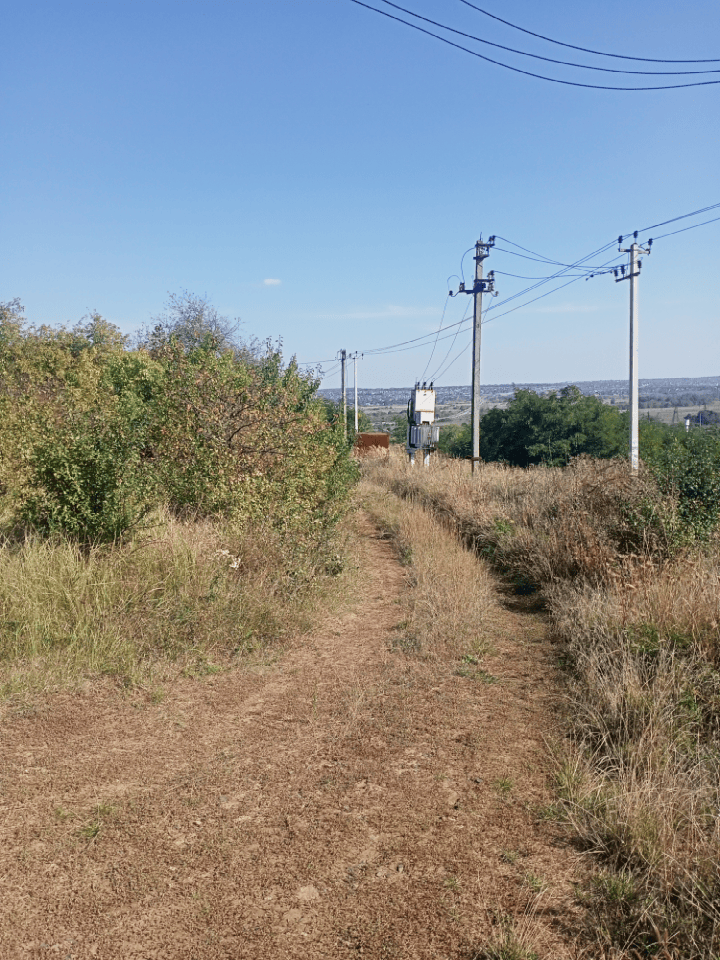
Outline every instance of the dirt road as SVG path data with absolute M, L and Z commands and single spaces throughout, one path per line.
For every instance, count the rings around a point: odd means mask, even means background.
M 31 715 L 6 719 L 0 737 L 0 957 L 129 958 L 474 958 L 512 916 L 540 957 L 570 957 L 575 910 L 571 889 L 579 860 L 535 814 L 546 799 L 547 753 L 544 737 L 553 735 L 554 655 L 539 615 L 510 609 L 481 675 L 460 676 L 457 664 L 413 659 L 395 645 L 405 573 L 391 549 L 366 519 L 360 526 L 366 560 L 360 595 L 352 608 L 286 650 L 276 661 L 174 685 L 164 699 L 98 691 L 50 698 Z

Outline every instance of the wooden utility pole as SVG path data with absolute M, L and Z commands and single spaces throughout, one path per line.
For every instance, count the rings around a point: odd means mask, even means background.
M 483 264 L 495 242 L 495 237 L 491 236 L 488 242 L 482 243 L 482 235 L 475 245 L 475 280 L 471 290 L 465 289 L 465 284 L 461 283 L 457 293 L 474 294 L 473 354 L 471 423 L 472 427 L 472 472 L 475 473 L 480 459 L 480 383 L 482 304 L 483 291 L 497 296 L 494 286 L 494 273 L 490 272 L 487 280 L 483 280 Z
M 638 385 L 638 323 L 637 280 L 640 274 L 642 262 L 639 258 L 641 254 L 650 255 L 652 239 L 644 249 L 637 241 L 638 232 L 635 230 L 633 242 L 629 248 L 622 248 L 622 236 L 618 237 L 619 251 L 630 253 L 629 269 L 624 266 L 614 271 L 616 283 L 629 278 L 630 282 L 630 314 L 629 337 L 629 411 L 630 415 L 629 436 L 629 456 L 631 472 L 637 474 L 639 467 L 639 408 Z

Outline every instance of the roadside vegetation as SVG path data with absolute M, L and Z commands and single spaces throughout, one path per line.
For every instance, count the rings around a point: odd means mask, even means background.
M 720 546 L 716 530 L 718 469 L 711 434 L 694 439 L 683 445 L 667 444 L 663 469 L 644 468 L 639 478 L 632 478 L 623 460 L 573 459 L 568 466 L 513 467 L 488 463 L 472 479 L 468 464 L 438 457 L 429 469 L 409 468 L 398 450 L 387 460 L 369 460 L 365 470 L 374 483 L 435 513 L 460 539 L 490 561 L 517 592 L 536 596 L 548 611 L 554 632 L 563 641 L 561 663 L 566 675 L 568 739 L 557 759 L 557 802 L 542 814 L 563 822 L 578 845 L 595 854 L 596 872 L 579 894 L 587 908 L 589 955 L 619 958 L 666 957 L 715 959 L 720 953 Z
M 370 477 L 364 480 L 359 489 L 359 502 L 393 544 L 405 568 L 409 588 L 404 595 L 406 606 L 397 637 L 397 646 L 412 656 L 457 660 L 460 666 L 478 666 L 487 650 L 485 639 L 500 610 L 494 579 L 486 565 L 478 563 L 474 555 L 459 543 L 457 537 L 420 504 L 397 496 L 383 483 L 378 483 L 375 469 L 369 468 Z M 368 461 L 378 463 L 378 457 L 371 454 Z
M 314 600 L 344 567 L 343 546 L 336 529 L 357 474 L 336 411 L 317 398 L 317 380 L 284 361 L 279 347 L 269 342 L 243 342 L 206 299 L 186 294 L 171 297 L 167 312 L 133 344 L 101 316 L 94 314 L 72 329 L 34 327 L 25 321 L 18 301 L 0 306 L 0 689 L 6 694 L 106 673 L 131 683 L 164 664 L 177 663 L 201 671 L 215 658 L 237 654 L 306 626 Z

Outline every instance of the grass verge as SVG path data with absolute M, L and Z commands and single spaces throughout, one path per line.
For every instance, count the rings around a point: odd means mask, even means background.
M 669 957 L 717 960 L 720 954 L 720 552 L 718 540 L 679 549 L 674 523 L 674 504 L 663 500 L 649 478 L 631 479 L 623 464 L 582 460 L 563 470 L 538 467 L 524 470 L 486 464 L 472 479 L 467 464 L 438 460 L 428 469 L 410 469 L 401 456 L 366 462 L 365 473 L 376 485 L 431 509 L 453 533 L 493 563 L 520 592 L 538 591 L 565 646 L 563 664 L 567 669 L 567 750 L 558 765 L 556 815 L 583 848 L 594 853 L 597 873 L 580 894 L 587 909 L 588 955 L 617 958 Z
M 378 525 L 394 542 L 401 560 L 405 566 L 408 589 L 406 593 L 406 615 L 397 643 L 407 652 L 426 657 L 441 657 L 458 660 L 458 670 L 490 678 L 477 665 L 488 649 L 486 637 L 499 609 L 492 574 L 453 535 L 419 504 L 400 499 L 378 484 L 366 481 L 360 486 L 361 503 Z
M 124 685 L 153 682 L 182 671 L 195 676 L 218 671 L 221 666 L 264 645 L 310 629 L 318 612 L 335 592 L 341 594 L 347 557 L 346 545 L 337 532 L 316 536 L 285 538 L 269 527 L 231 525 L 207 521 L 183 521 L 158 515 L 153 532 L 126 543 L 82 550 L 69 539 L 30 537 L 19 543 L 5 543 L 0 549 L 0 699 L 9 700 L 32 693 L 76 685 L 89 678 L 108 676 Z

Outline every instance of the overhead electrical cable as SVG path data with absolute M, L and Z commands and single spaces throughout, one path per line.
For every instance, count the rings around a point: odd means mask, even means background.
M 518 275 L 495 269 L 493 269 L 494 274 L 504 276 L 521 279 L 530 280 L 539 280 L 550 279 L 550 277 L 531 277 L 523 275 Z M 587 276 L 587 274 L 582 274 L 577 276 L 580 278 Z
M 457 360 L 471 349 L 472 345 L 472 338 L 455 356 L 445 367 L 436 374 L 435 380 L 440 380 L 454 364 Z
M 558 261 L 557 261 L 542 254 L 524 247 L 506 238 L 496 235 L 496 238 L 501 240 L 514 246 L 528 254 L 531 254 L 542 262 L 543 261 L 553 265 L 564 266 L 571 266 Z M 589 267 L 586 269 L 590 270 L 593 269 Z M 613 244 L 609 244 L 606 246 L 610 246 Z M 504 251 L 508 252 L 512 253 L 512 251 Z
M 375 356 L 379 356 L 418 349 L 429 345 L 429 341 L 422 343 L 417 343 L 406 346 L 391 349 L 379 350 L 369 355 Z M 444 336 L 439 337 L 438 340 L 441 341 L 448 339 L 454 335 L 452 332 Z M 453 324 L 443 328 L 448 331 L 459 324 Z M 465 317 L 458 323 L 465 323 L 471 318 Z M 367 350 L 365 355 L 368 355 Z
M 683 215 L 678 216 L 668 220 L 645 227 L 638 231 L 639 233 L 643 233 L 655 228 L 671 224 L 680 220 L 705 213 L 715 209 L 720 208 L 720 202 L 718 202 Z M 624 238 L 631 236 L 631 232 L 624 235 Z
M 706 221 L 686 227 L 661 235 L 652 239 L 659 240 L 664 238 L 670 236 L 683 232 L 694 229 L 701 226 L 711 223 L 719 221 L 720 217 L 716 217 Z
M 720 73 L 720 69 L 688 70 L 634 70 L 604 67 L 567 61 L 563 61 L 510 47 L 456 29 L 416 13 L 389 0 L 379 0 L 389 6 L 415 18 L 452 33 L 508 52 L 559 65 L 608 73 L 620 74 L 658 76 L 673 75 L 696 75 L 716 73 Z
M 465 251 L 461 258 L 460 264 L 461 270 L 462 280 L 463 284 L 465 282 L 464 273 L 464 260 L 468 253 L 472 252 L 475 248 L 474 244 L 472 247 Z
M 434 355 L 440 333 L 442 331 L 445 315 L 450 298 L 449 292 L 446 297 L 438 330 L 432 350 L 422 375 L 419 379 L 424 381 L 425 375 Z
M 492 317 L 488 320 L 482 320 L 483 324 L 491 322 L 518 310 L 568 286 L 580 279 L 584 279 L 581 277 L 575 277 L 567 282 L 530 300 L 518 305 L 503 313 Z M 615 261 L 619 257 L 614 257 L 603 266 L 603 272 L 610 272 L 606 268 Z M 506 298 L 508 299 L 499 304 L 489 307 L 488 311 L 500 306 L 515 298 Z M 596 274 L 600 276 L 600 271 Z
M 383 347 L 366 349 L 362 352 L 367 355 L 371 355 L 389 352 L 394 352 L 395 348 L 404 346 L 408 344 L 418 343 L 421 341 L 429 341 L 435 334 L 431 332 L 409 340 L 400 342 Z M 447 325 L 443 330 L 450 330 L 464 322 L 462 320 L 455 323 Z M 426 343 L 421 345 L 428 345 Z
M 633 87 L 629 86 L 616 86 L 591 84 L 557 78 L 539 74 L 519 68 L 503 62 L 495 60 L 415 24 L 366 3 L 361 0 L 349 0 L 353 3 L 390 19 L 396 21 L 443 42 L 444 43 L 485 61 L 502 67 L 516 73 L 563 85 L 592 89 L 620 91 L 654 91 L 720 84 L 720 80 L 693 81 L 688 83 Z
M 459 0 L 465 5 L 487 16 L 504 24 L 529 35 L 557 45 L 596 55 L 641 62 L 679 64 L 710 63 L 720 63 L 720 58 L 696 59 L 666 59 L 639 57 L 599 51 L 563 42 L 529 30 L 505 20 L 474 4 L 468 0 Z
M 561 262 L 538 257 L 534 257 L 501 247 L 496 245 L 494 249 L 499 252 L 504 252 L 517 257 L 542 264 L 545 264 L 553 266 L 563 266 L 569 268 L 573 265 L 569 264 L 564 264 Z M 587 271 L 592 272 L 593 267 L 586 267 Z
M 498 303 L 491 305 L 488 310 L 496 309 L 532 291 L 544 283 L 560 277 L 569 269 L 574 269 L 582 264 L 585 260 L 590 259 L 600 254 L 614 245 L 616 241 L 612 241 L 595 251 L 580 259 L 574 264 L 568 264 L 552 275 L 506 298 Z M 377 348 L 364 349 L 364 355 L 379 355 L 389 353 L 402 352 L 422 346 L 426 346 L 435 334 L 429 333 L 416 338 Z M 462 320 L 444 327 L 444 331 L 452 330 L 466 322 L 468 318 L 464 316 Z M 593 268 L 594 273 L 602 271 L 608 264 Z M 437 338 L 441 340 L 448 339 L 448 336 Z M 576 278 L 581 280 L 584 275 Z
M 438 366 L 433 374 L 429 379 L 433 383 L 438 377 L 438 373 L 443 367 L 450 353 L 454 348 L 458 336 L 460 332 L 460 327 L 458 327 L 444 358 Z M 468 301 L 463 317 L 463 322 L 468 319 L 467 315 L 472 301 Z
M 581 279 L 588 279 L 611 272 L 613 263 L 622 258 L 620 254 L 601 264 L 591 267 L 584 266 L 587 260 L 594 259 L 615 245 L 618 240 L 613 240 L 573 263 L 565 264 L 545 258 L 536 260 L 538 262 L 559 265 L 561 269 L 548 277 L 536 278 L 525 278 L 539 281 L 502 300 L 487 307 L 483 314 L 482 323 L 490 322 L 533 303 Z M 452 338 L 456 340 L 461 328 L 468 320 L 466 308 L 465 314 L 461 320 L 441 328 L 435 333 L 430 333 L 404 341 L 382 347 L 366 349 L 362 352 L 366 355 L 380 355 L 410 350 L 429 345 L 434 336 L 435 343 Z M 565 283 L 499 314 L 485 319 L 486 314 L 530 293 L 550 281 L 567 277 L 567 270 L 586 270 L 588 272 L 573 276 Z M 720 208 L 719 202 L 644 228 L 637 233 L 646 232 L 659 226 L 668 225 L 689 217 Z M 714 222 L 720 221 L 720 216 L 679 230 L 670 232 L 653 239 L 658 239 Z M 526 256 L 497 246 L 493 249 L 520 256 Z M 513 241 L 501 238 L 522 250 L 528 250 Z M 443 372 L 430 378 L 434 381 Z M 629 233 L 622 236 L 624 239 L 633 235 Z M 456 331 L 442 336 L 447 331 Z M 532 257 L 524 257 L 528 259 L 537 259 Z

